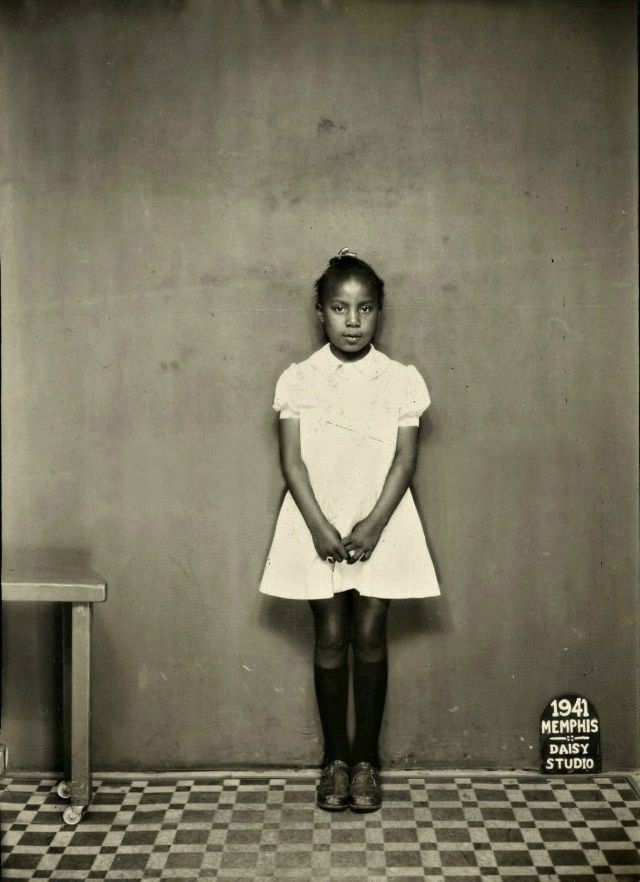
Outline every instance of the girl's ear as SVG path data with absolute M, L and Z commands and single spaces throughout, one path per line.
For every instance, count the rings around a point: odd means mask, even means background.
M 322 306 L 322 304 L 318 302 L 317 301 L 315 305 L 316 313 L 320 321 L 323 322 L 324 320 L 324 316 Z

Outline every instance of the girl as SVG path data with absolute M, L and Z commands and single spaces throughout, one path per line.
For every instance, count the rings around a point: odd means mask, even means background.
M 387 685 L 386 622 L 390 599 L 439 595 L 439 587 L 409 485 L 415 470 L 419 418 L 431 401 L 425 384 L 417 369 L 392 360 L 373 346 L 384 294 L 384 283 L 370 266 L 343 248 L 315 283 L 317 315 L 328 342 L 306 360 L 289 366 L 278 379 L 273 407 L 280 414 L 280 460 L 287 488 L 260 586 L 262 593 L 288 598 L 309 600 L 315 628 L 314 681 L 324 740 L 323 770 L 317 790 L 317 805 L 326 810 L 374 811 L 380 807 L 378 739 Z M 356 725 L 354 743 L 350 751 L 347 734 L 348 648 L 353 645 L 353 678 Z

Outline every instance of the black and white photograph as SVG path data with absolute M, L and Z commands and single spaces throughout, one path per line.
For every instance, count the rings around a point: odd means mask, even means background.
M 0 171 L 2 664 L 0 698 L 0 878 L 10 880 L 225 880 L 229 882 L 640 882 L 638 61 L 638 4 L 629 0 L 0 0 Z

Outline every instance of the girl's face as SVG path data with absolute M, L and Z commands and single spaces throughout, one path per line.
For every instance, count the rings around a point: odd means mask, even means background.
M 332 292 L 325 295 L 324 302 L 316 306 L 317 312 L 329 341 L 332 352 L 338 358 L 344 361 L 356 360 L 367 354 L 376 331 L 380 311 L 376 296 L 368 287 L 354 277 L 338 285 Z

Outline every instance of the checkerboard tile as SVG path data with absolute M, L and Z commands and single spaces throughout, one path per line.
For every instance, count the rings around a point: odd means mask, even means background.
M 2 832 L 2 879 L 89 880 L 225 880 L 229 882 L 345 882 L 416 882 L 483 882 L 497 880 L 532 882 L 640 882 L 640 798 L 631 779 L 624 775 L 578 777 L 423 775 L 413 772 L 383 773 L 384 804 L 380 812 L 359 815 L 348 812 L 329 814 L 315 808 L 315 772 L 288 776 L 222 776 L 121 780 L 111 777 L 96 780 L 91 808 L 76 828 L 64 826 L 54 780 L 6 779 L 0 801 Z

